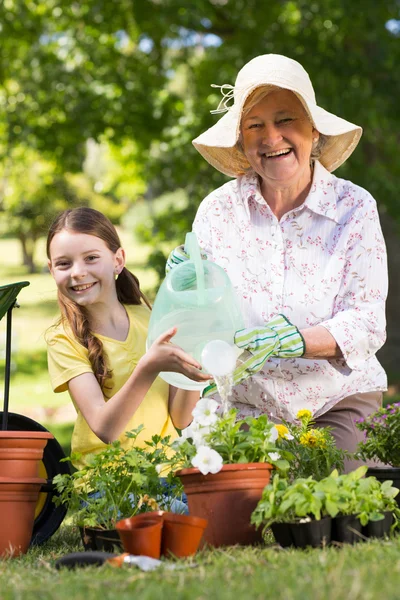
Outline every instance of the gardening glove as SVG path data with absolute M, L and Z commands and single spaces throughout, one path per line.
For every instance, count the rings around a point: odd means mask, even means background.
M 297 328 L 293 325 L 282 315 L 278 315 L 269 322 L 267 326 L 255 328 L 243 329 L 236 332 L 234 338 L 234 342 L 237 347 L 247 352 L 244 360 L 239 357 L 240 363 L 233 372 L 233 384 L 234 386 L 256 373 L 260 370 L 265 362 L 269 357 L 290 358 L 300 357 L 304 354 L 305 348 L 305 343 L 303 337 Z M 217 385 L 214 383 L 204 389 L 202 396 L 205 397 L 217 393 Z
M 173 269 L 173 267 L 186 261 L 189 260 L 189 255 L 185 252 L 184 245 L 180 245 L 175 248 L 169 255 L 166 264 L 166 275 Z M 201 255 L 203 260 L 207 260 L 207 256 L 205 252 L 201 250 Z

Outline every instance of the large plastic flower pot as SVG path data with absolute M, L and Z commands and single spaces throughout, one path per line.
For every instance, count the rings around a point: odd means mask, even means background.
M 46 481 L 40 478 L 34 478 L 16 479 L 0 477 L 0 556 L 1 558 L 18 556 L 27 552 L 31 540 L 35 516 L 35 509 L 41 487 Z
M 125 552 L 135 555 L 143 555 L 158 559 L 160 558 L 163 521 L 163 516 L 154 515 L 152 519 L 142 519 L 135 517 L 128 518 L 117 522 L 116 527 L 124 548 Z
M 294 544 L 296 548 L 315 547 L 319 547 L 330 544 L 331 538 L 331 528 L 332 520 L 330 517 L 326 517 L 320 520 L 312 520 L 306 523 L 291 523 L 291 533 Z
M 168 557 L 172 555 L 181 558 L 194 555 L 198 549 L 205 529 L 208 523 L 206 519 L 189 515 L 182 515 L 169 512 L 165 512 L 163 516 L 163 525 L 161 554 Z
M 198 469 L 190 468 L 181 470 L 176 473 L 181 480 L 188 499 L 189 515 L 209 520 L 204 533 L 203 542 L 215 547 L 230 545 L 250 545 L 262 542 L 262 534 L 261 529 L 257 530 L 250 522 L 251 515 L 261 497 L 264 487 L 269 483 L 272 469 L 272 465 L 265 463 L 249 463 L 245 464 L 232 464 L 224 465 L 219 473 L 214 474 L 202 475 Z
M 360 522 L 356 515 L 341 515 L 343 516 L 338 516 L 332 519 L 332 524 L 331 541 L 342 543 L 353 544 L 363 540 L 362 531 L 362 527 Z

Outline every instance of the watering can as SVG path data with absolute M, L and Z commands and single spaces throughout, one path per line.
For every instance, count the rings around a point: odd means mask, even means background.
M 229 278 L 224 269 L 212 262 L 202 260 L 199 246 L 194 233 L 187 233 L 185 241 L 185 250 L 189 256 L 189 260 L 177 265 L 168 273 L 159 290 L 155 300 L 149 324 L 147 348 L 162 334 L 172 327 L 177 327 L 177 333 L 171 341 L 202 364 L 202 351 L 209 342 L 219 339 L 233 346 L 234 335 L 237 330 L 244 328 L 244 323 L 235 293 Z M 169 384 L 187 390 L 203 390 L 207 382 L 196 382 L 179 373 L 163 372 L 159 375 Z

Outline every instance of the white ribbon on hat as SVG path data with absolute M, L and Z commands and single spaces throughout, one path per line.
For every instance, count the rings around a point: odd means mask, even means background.
M 221 93 L 223 97 L 221 99 L 217 109 L 209 111 L 212 114 L 219 114 L 227 111 L 232 107 L 227 103 L 234 98 L 234 93 L 235 87 L 230 84 L 216 85 L 218 84 L 211 84 L 211 87 L 216 88 L 220 88 Z M 229 91 L 225 91 L 224 89 L 225 88 Z

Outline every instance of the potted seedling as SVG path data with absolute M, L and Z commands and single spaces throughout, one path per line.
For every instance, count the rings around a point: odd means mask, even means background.
M 261 541 L 261 535 L 250 523 L 250 516 L 270 479 L 271 472 L 275 467 L 282 472 L 287 470 L 289 466 L 290 453 L 284 450 L 279 450 L 276 444 L 278 433 L 273 423 L 264 415 L 256 419 L 250 417 L 237 421 L 237 412 L 233 409 L 222 416 L 217 413 L 218 405 L 213 399 L 201 399 L 193 412 L 194 421 L 171 446 L 174 454 L 169 464 L 181 481 L 188 499 L 190 515 L 207 519 L 208 525 L 204 534 L 204 541 L 213 546 L 231 545 L 235 544 L 248 545 Z
M 329 543 L 331 536 L 331 518 L 326 507 L 325 500 L 326 485 L 323 480 L 318 482 L 311 477 L 297 479 L 290 483 L 287 479 L 282 480 L 280 475 L 276 473 L 271 484 L 264 489 L 261 499 L 252 515 L 251 520 L 257 527 L 263 526 L 263 532 L 268 527 L 272 527 L 278 541 L 282 540 L 284 546 L 293 545 L 297 547 L 304 547 L 308 546 L 317 547 Z M 273 526 L 280 523 L 279 528 Z
M 361 419 L 356 422 L 357 428 L 364 432 L 365 436 L 364 441 L 358 444 L 357 457 L 363 460 L 379 461 L 387 466 L 370 467 L 367 474 L 375 476 L 380 481 L 391 480 L 396 488 L 400 488 L 400 445 L 398 441 L 400 437 L 400 403 L 396 403 L 381 408 L 377 411 L 365 419 Z M 400 499 L 398 494 L 396 502 L 400 503 Z
M 59 494 L 58 502 L 67 504 L 73 515 L 73 521 L 80 529 L 85 549 L 113 550 L 113 546 L 121 547 L 120 540 L 116 527 L 117 522 L 129 517 L 149 511 L 168 510 L 182 493 L 180 481 L 170 472 L 161 478 L 159 466 L 169 460 L 165 451 L 168 447 L 169 439 L 155 436 L 142 447 L 136 446 L 136 439 L 143 426 L 125 434 L 132 440 L 132 448 L 124 449 L 119 441 L 112 442 L 100 452 L 91 456 L 85 467 L 69 475 L 58 475 L 53 479 Z M 77 456 L 73 455 L 67 460 L 75 460 Z
M 320 480 L 328 476 L 335 469 L 342 473 L 344 465 L 344 459 L 348 456 L 347 452 L 337 447 L 330 428 L 316 428 L 311 411 L 306 409 L 298 411 L 294 424 L 284 421 L 277 426 L 279 436 L 276 444 L 293 455 L 288 474 L 289 479 L 306 478 L 311 476 L 316 480 Z
M 339 475 L 336 469 L 329 476 L 319 481 L 311 477 L 296 480 L 291 483 L 277 474 L 269 486 L 265 488 L 261 499 L 252 515 L 252 522 L 258 527 L 263 527 L 263 532 L 270 526 L 277 541 L 283 546 L 293 545 L 297 547 L 312 546 L 317 547 L 332 540 L 344 543 L 353 543 L 363 537 L 381 537 L 388 533 L 393 520 L 397 523 L 400 514 L 395 499 L 398 489 L 391 487 L 391 482 L 380 483 L 373 477 L 364 477 L 367 470 L 365 465 L 345 475 Z

